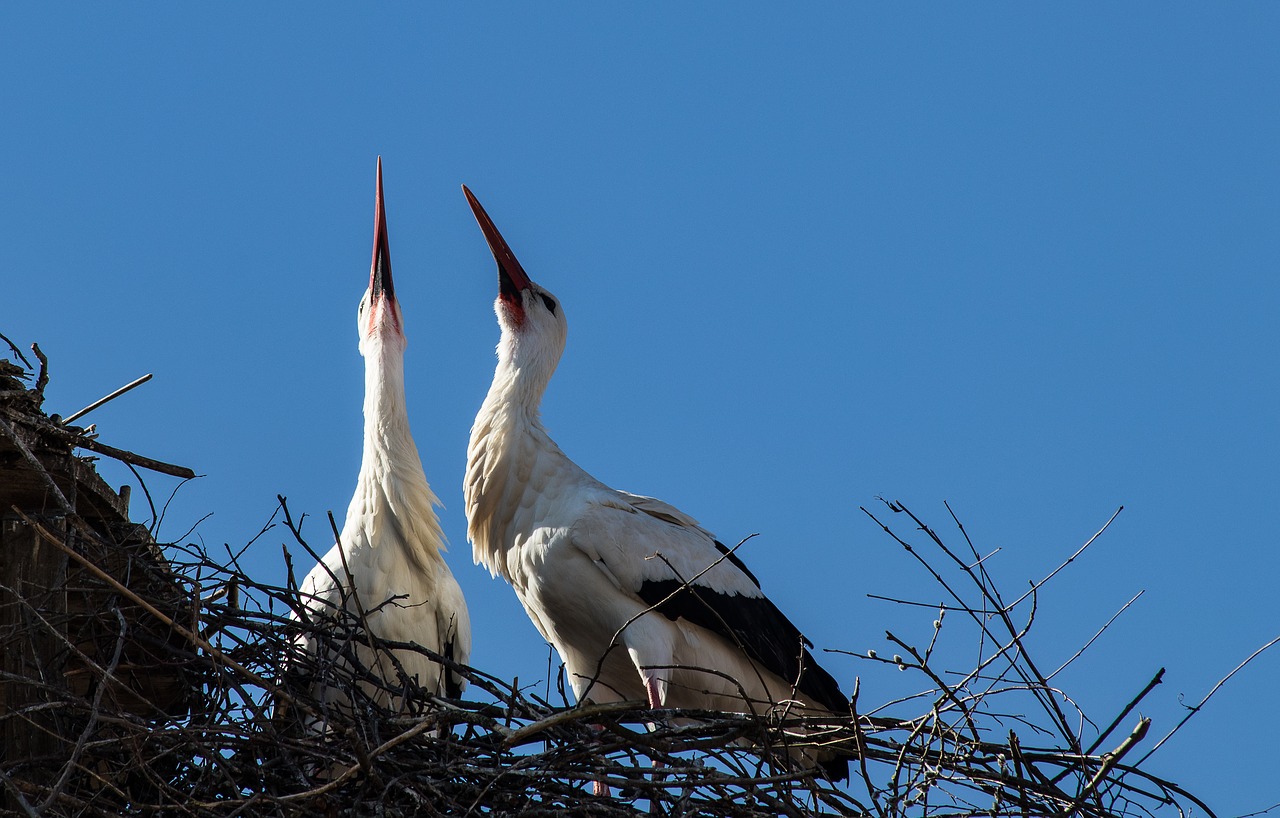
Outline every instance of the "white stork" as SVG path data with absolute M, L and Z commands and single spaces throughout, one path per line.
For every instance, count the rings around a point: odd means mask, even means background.
M 375 229 L 370 280 L 358 309 L 359 349 L 365 360 L 364 442 L 361 468 L 338 543 L 306 577 L 300 589 L 302 601 L 313 618 L 332 617 L 341 606 L 366 617 L 368 630 L 387 640 L 414 643 L 462 663 L 468 662 L 471 644 L 469 615 L 462 592 L 444 559 L 445 541 L 433 507 L 439 503 L 429 486 L 409 427 L 404 386 L 404 357 L 406 341 L 401 310 L 394 292 L 383 193 L 381 157 L 377 164 Z M 426 692 L 457 696 L 466 682 L 455 673 L 444 672 L 441 665 L 412 650 L 393 650 L 396 662 L 363 649 L 360 660 L 394 688 L 399 687 L 396 663 Z M 345 693 L 324 689 L 316 692 L 323 701 L 345 701 Z M 309 643 L 303 647 L 314 653 L 318 646 Z
M 818 665 L 808 648 L 812 645 L 762 591 L 758 581 L 739 558 L 689 516 L 659 500 L 612 489 L 592 477 L 564 454 L 540 422 L 539 403 L 564 349 L 568 328 L 560 301 L 530 279 L 478 201 L 464 185 L 463 189 L 497 262 L 499 286 L 495 309 L 501 330 L 494 380 L 471 430 L 464 490 L 473 559 L 510 583 L 537 629 L 559 651 L 578 699 L 598 702 L 646 700 L 650 707 L 703 708 L 734 712 L 760 712 L 786 707 L 794 714 L 850 714 L 850 705 L 834 678 Z M 847 757 L 827 752 L 801 757 L 836 780 L 847 776 Z

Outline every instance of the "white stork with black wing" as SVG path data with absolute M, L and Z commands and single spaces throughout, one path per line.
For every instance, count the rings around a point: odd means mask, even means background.
M 739 558 L 690 517 L 662 501 L 615 490 L 593 478 L 564 454 L 540 422 L 539 403 L 566 345 L 567 325 L 561 302 L 529 278 L 478 201 L 463 188 L 498 265 L 499 291 L 495 307 L 501 331 L 495 377 L 471 430 L 464 490 L 473 558 L 510 583 L 537 629 L 560 653 L 579 701 L 646 700 L 651 707 L 702 708 L 734 712 L 762 712 L 783 706 L 801 714 L 850 714 L 849 703 L 834 678 L 816 663 L 803 634 L 763 593 L 759 583 Z M 826 753 L 806 758 L 836 780 L 847 776 L 847 757 Z
M 364 441 L 361 468 L 339 541 L 305 578 L 300 589 L 302 602 L 312 618 L 331 618 L 341 609 L 364 615 L 368 629 L 385 640 L 417 644 L 464 664 L 469 659 L 471 639 L 469 615 L 462 592 L 443 557 L 446 543 L 433 507 L 439 504 L 427 481 L 409 426 L 405 395 L 404 358 L 407 340 L 392 277 L 383 193 L 381 158 L 377 168 L 374 247 L 369 285 L 358 307 L 359 349 L 365 360 Z M 360 660 L 393 687 L 398 689 L 400 669 L 428 693 L 458 696 L 466 681 L 420 653 L 410 650 L 395 650 L 390 658 L 364 650 Z M 319 697 L 330 702 L 346 698 L 343 692 L 321 688 Z M 320 646 L 306 643 L 303 648 L 315 654 Z

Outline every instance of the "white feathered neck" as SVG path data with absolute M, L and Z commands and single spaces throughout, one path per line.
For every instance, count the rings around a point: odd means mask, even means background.
M 542 424 L 539 408 L 544 393 L 563 351 L 568 329 L 562 314 L 551 315 L 540 300 L 541 287 L 521 294 L 527 309 L 520 323 L 515 323 L 500 297 L 495 305 L 501 328 L 494 379 L 471 430 L 464 490 L 469 537 L 475 562 L 512 581 L 507 552 L 514 546 L 518 515 L 535 502 L 547 502 L 554 498 L 537 497 L 542 478 L 552 472 L 573 472 L 586 481 L 595 482 L 563 454 Z
M 343 542 L 350 547 L 363 544 L 376 548 L 389 547 L 402 548 L 412 564 L 424 570 L 444 562 L 439 552 L 447 548 L 434 507 L 440 504 L 426 480 L 417 448 L 410 432 L 404 388 L 404 338 L 387 338 L 387 328 L 375 328 L 361 349 L 365 357 L 364 437 L 362 461 L 357 483 L 343 530 Z

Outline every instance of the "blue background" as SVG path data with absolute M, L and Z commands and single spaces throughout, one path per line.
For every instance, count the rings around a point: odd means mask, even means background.
M 209 511 L 192 536 L 212 547 L 249 541 L 285 494 L 318 548 L 328 541 L 324 511 L 345 512 L 360 458 L 362 363 L 356 350 L 355 310 L 369 274 L 375 156 L 384 156 L 392 256 L 407 327 L 409 410 L 475 624 L 475 664 L 500 676 L 542 679 L 548 652 L 507 586 L 471 564 L 460 497 L 468 429 L 493 374 L 493 263 L 458 188 L 465 181 L 486 206 L 531 275 L 562 299 L 570 324 L 569 347 L 544 403 L 544 419 L 567 453 L 605 482 L 672 501 L 731 543 L 758 531 L 741 552 L 772 596 L 820 647 L 891 652 L 883 631 L 927 642 L 933 614 L 867 599 L 868 592 L 938 603 L 941 591 L 858 508 L 900 498 L 955 542 L 943 500 L 955 508 L 1009 596 L 1055 567 L 1124 504 L 1111 530 L 1042 592 L 1032 647 L 1055 668 L 1139 590 L 1147 593 L 1057 682 L 1104 725 L 1162 665 L 1166 680 L 1139 709 L 1156 719 L 1147 748 L 1244 657 L 1278 634 L 1276 532 L 1280 221 L 1280 7 L 1273 4 L 837 5 L 680 5 L 148 6 L 5 6 L 0 12 L 0 330 L 22 346 L 38 340 L 52 360 L 47 409 L 67 414 L 147 371 L 156 380 L 90 415 L 107 443 L 194 467 L 204 477 L 178 492 L 160 535 L 177 538 Z M 1225 817 L 1279 803 L 1275 650 L 1240 673 L 1146 765 L 1198 794 Z M 861 675 L 863 702 L 884 701 L 922 685 L 891 669 L 833 654 L 824 661 L 847 689 Z M 282 579 L 279 529 L 253 545 L 248 562 L 267 582 Z M 110 461 L 101 468 L 115 484 L 133 477 Z M 156 475 L 147 484 L 163 498 L 176 482 Z

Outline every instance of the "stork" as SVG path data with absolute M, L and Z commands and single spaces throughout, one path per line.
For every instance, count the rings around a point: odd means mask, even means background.
M 439 504 L 428 483 L 410 430 L 405 397 L 404 358 L 406 343 L 403 318 L 393 284 L 383 192 L 381 157 L 377 163 L 374 245 L 369 283 L 358 308 L 359 350 L 365 360 L 364 437 L 362 461 L 354 493 L 338 541 L 301 583 L 301 600 L 310 616 L 324 620 L 343 608 L 362 617 L 368 630 L 386 640 L 416 644 L 461 663 L 468 662 L 471 644 L 469 615 L 462 592 L 444 559 L 445 540 L 433 507 Z M 362 648 L 360 661 L 394 688 L 400 688 L 398 666 L 428 694 L 458 695 L 466 681 L 420 653 L 403 649 L 391 651 L 395 660 Z M 316 697 L 330 703 L 346 701 L 346 693 L 322 687 Z M 404 702 L 364 685 L 365 693 L 399 708 Z M 303 647 L 314 654 L 320 647 L 310 642 Z
M 497 264 L 499 285 L 495 308 L 501 332 L 493 381 L 471 430 L 464 487 L 468 529 L 474 560 L 511 584 L 535 627 L 563 658 L 577 700 L 598 702 L 645 700 L 651 708 L 702 708 L 733 712 L 779 712 L 808 715 L 850 715 L 850 705 L 834 678 L 813 659 L 808 640 L 768 598 L 742 560 L 691 517 L 663 501 L 609 488 L 570 460 L 550 436 L 540 419 L 540 402 L 566 345 L 567 323 L 561 302 L 529 277 L 475 196 L 462 187 Z M 800 761 L 834 779 L 847 778 L 848 756 L 825 751 L 797 754 Z

